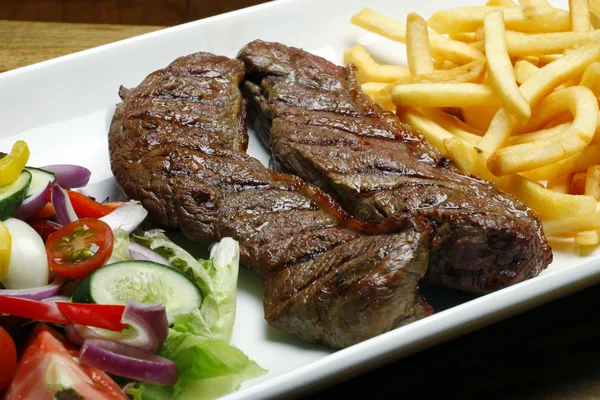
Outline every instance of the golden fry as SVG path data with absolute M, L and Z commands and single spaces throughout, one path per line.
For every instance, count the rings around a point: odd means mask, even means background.
M 506 40 L 508 52 L 511 57 L 531 55 L 539 56 L 546 55 L 553 55 L 557 53 L 562 53 L 566 50 L 581 46 L 591 41 L 600 40 L 600 30 L 586 32 L 571 32 L 549 33 L 538 33 L 530 34 L 511 31 L 506 31 Z M 474 43 L 468 44 L 473 47 Z
M 473 32 L 483 25 L 483 21 L 486 14 L 491 11 L 501 9 L 504 13 L 504 19 L 506 28 L 514 31 L 535 33 L 546 32 L 561 32 L 568 31 L 571 25 L 569 13 L 566 11 L 551 7 L 537 8 L 503 7 L 473 6 L 475 7 L 464 7 L 442 10 L 435 12 L 427 21 L 429 26 L 437 32 L 443 34 L 461 32 Z
M 589 88 L 593 92 L 595 96 L 600 97 L 600 62 L 595 62 L 590 64 L 586 69 L 581 79 L 580 84 Z
M 586 213 L 578 215 L 565 216 L 562 220 L 559 216 L 554 219 L 548 219 L 543 221 L 543 229 L 546 236 L 554 236 L 566 233 L 596 229 L 600 227 L 600 203 L 597 203 L 595 212 L 588 214 Z M 573 197 L 580 197 L 592 199 L 590 196 L 570 196 Z
M 484 59 L 480 59 L 465 65 L 451 69 L 445 70 L 437 70 L 431 73 L 405 77 L 387 85 L 383 90 L 384 95 L 391 96 L 392 91 L 395 86 L 400 85 L 418 83 L 477 83 L 481 81 L 486 70 L 486 63 Z
M 411 12 L 407 17 L 406 48 L 408 64 L 411 76 L 415 76 L 421 74 L 428 74 L 432 73 L 434 69 L 431 55 L 429 49 L 429 44 L 428 27 L 426 22 L 420 15 Z
M 574 237 L 574 241 L 577 245 L 582 246 L 594 246 L 600 243 L 600 236 L 598 230 L 588 230 L 586 231 L 581 231 L 576 233 Z
M 454 33 L 447 35 L 450 39 L 466 43 L 470 43 L 475 41 L 475 33 L 471 32 L 457 32 L 459 33 Z
M 550 3 L 549 3 L 545 0 L 520 0 L 521 7 L 525 8 L 532 7 L 551 7 Z
M 511 0 L 488 0 L 486 4 L 484 5 L 488 6 L 492 6 L 511 7 L 516 7 L 520 6 L 513 1 Z
M 416 84 L 401 85 L 395 86 L 392 90 L 392 98 L 397 107 L 410 106 L 439 107 L 472 107 L 477 106 L 492 107 L 501 106 L 501 100 L 488 85 L 469 83 L 442 83 L 438 84 L 424 83 L 414 83 Z
M 515 63 L 514 69 L 514 73 L 516 81 L 520 84 L 524 83 L 528 79 L 536 73 L 540 69 L 530 62 L 525 60 L 520 60 Z
M 429 142 L 437 148 L 443 153 L 447 155 L 444 144 L 445 139 L 453 138 L 453 135 L 431 120 L 412 109 L 404 110 L 397 114 L 401 121 L 411 126 L 422 134 L 428 142 Z
M 573 174 L 569 173 L 570 174 L 564 174 L 556 175 L 548 179 L 547 183 L 546 188 L 555 192 L 566 194 L 569 193 L 572 177 Z
M 490 78 L 490 84 L 503 101 L 503 105 L 507 112 L 517 119 L 520 123 L 525 124 L 529 119 L 531 115 L 531 109 L 529 103 L 519 89 L 516 82 L 513 68 L 506 47 L 503 13 L 500 9 L 486 13 L 484 21 L 484 26 L 486 38 L 485 45 L 488 62 L 488 74 Z
M 590 31 L 591 22 L 589 8 L 588 4 L 588 0 L 569 0 L 569 6 L 571 22 L 571 30 L 575 32 L 586 32 Z
M 405 67 L 394 65 L 383 65 L 376 62 L 362 45 L 356 45 L 344 52 L 344 63 L 347 65 L 351 63 L 355 65 L 358 69 L 357 73 L 359 81 L 363 83 L 375 81 L 378 82 L 391 82 L 411 75 L 410 74 L 409 69 Z
M 569 194 L 576 195 L 583 195 L 585 191 L 586 177 L 586 173 L 584 172 L 578 172 L 574 174 L 573 174 L 570 185 L 569 190 Z
M 586 171 L 588 167 L 597 164 L 600 159 L 600 144 L 592 144 L 584 149 L 583 151 L 562 161 L 539 168 L 524 172 L 521 174 L 533 180 L 547 180 L 557 175 L 577 172 Z
M 510 146 L 518 144 L 527 143 L 533 142 L 537 140 L 546 139 L 555 136 L 564 132 L 572 126 L 571 122 L 567 122 L 553 127 L 514 136 L 509 137 L 508 145 Z
M 596 206 L 596 202 L 594 198 L 590 196 L 562 194 L 547 189 L 543 187 L 536 182 L 529 180 L 518 175 L 511 175 L 504 180 L 500 180 L 498 184 L 500 188 L 514 195 L 530 207 L 535 212 L 541 216 L 549 218 L 567 218 L 577 216 L 585 216 L 588 218 L 594 211 Z M 543 228 L 546 229 L 545 223 Z
M 600 201 L 600 165 L 594 165 L 587 168 L 584 192 L 585 195 L 594 197 L 598 201 Z
M 497 108 L 475 107 L 466 107 L 462 109 L 463 111 L 463 119 L 466 124 L 473 127 L 478 130 L 485 132 L 489 129 L 490 124 L 494 116 L 498 110 Z
M 536 105 L 542 97 L 551 91 L 558 85 L 573 77 L 583 73 L 588 64 L 599 59 L 600 59 L 600 45 L 596 42 L 590 42 L 567 54 L 554 62 L 543 67 L 529 79 L 520 86 L 520 91 L 529 102 L 532 107 Z M 510 134 L 516 123 L 502 107 L 494 117 L 487 132 L 480 143 L 480 147 L 484 150 L 490 152 L 494 152 L 506 143 Z M 494 168 L 499 167 L 497 163 Z
M 385 16 L 368 8 L 364 8 L 350 19 L 352 23 L 369 31 L 398 42 L 402 43 L 406 43 L 406 25 L 400 22 Z M 431 54 L 434 58 L 442 60 L 449 60 L 459 65 L 465 64 L 480 58 L 484 57 L 483 53 L 462 42 L 447 38 L 435 32 L 429 32 L 430 50 Z
M 525 171 L 548 165 L 567 158 L 582 151 L 592 141 L 598 122 L 598 100 L 589 89 L 581 86 L 577 86 L 550 94 L 543 100 L 541 104 L 554 107 L 559 107 L 563 104 L 568 104 L 575 118 L 568 130 L 557 135 L 548 138 L 498 149 L 492 154 L 487 163 L 488 168 L 494 175 L 499 176 Z M 480 144 L 482 146 L 485 135 Z

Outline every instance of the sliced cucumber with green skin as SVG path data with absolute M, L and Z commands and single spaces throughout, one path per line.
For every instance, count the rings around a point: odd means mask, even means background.
M 147 304 L 160 303 L 165 306 L 169 323 L 174 322 L 174 316 L 181 314 L 188 314 L 201 305 L 203 297 L 200 288 L 188 277 L 172 267 L 148 261 L 125 261 L 109 264 L 100 268 L 81 281 L 74 290 L 72 297 L 73 302 L 108 304 L 126 304 L 131 299 Z
M 32 176 L 31 183 L 27 192 L 26 198 L 39 194 L 41 191 L 45 190 L 49 182 L 53 184 L 56 180 L 56 175 L 53 173 L 42 169 L 31 167 L 25 167 L 25 170 L 30 172 Z
M 15 211 L 21 204 L 25 198 L 32 179 L 32 175 L 28 170 L 23 170 L 17 178 L 17 179 L 8 184 L 0 186 L 0 220 L 4 221 L 12 216 Z

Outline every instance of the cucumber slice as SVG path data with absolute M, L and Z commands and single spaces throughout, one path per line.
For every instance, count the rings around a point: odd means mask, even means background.
M 100 268 L 80 282 L 75 289 L 72 296 L 73 302 L 108 304 L 125 304 L 131 299 L 148 304 L 159 302 L 165 306 L 169 323 L 173 322 L 176 315 L 190 313 L 201 305 L 203 296 L 199 287 L 188 277 L 172 267 L 152 262 L 151 261 L 125 261 L 109 264 Z
M 32 176 L 31 183 L 27 192 L 26 198 L 36 195 L 42 191 L 45 190 L 48 183 L 49 182 L 53 184 L 56 180 L 56 175 L 53 173 L 42 169 L 30 167 L 25 167 L 25 170 L 29 171 Z
M 8 184 L 0 186 L 0 220 L 4 221 L 12 216 L 15 211 L 23 201 L 25 198 L 32 179 L 32 175 L 29 171 L 23 170 L 16 180 Z

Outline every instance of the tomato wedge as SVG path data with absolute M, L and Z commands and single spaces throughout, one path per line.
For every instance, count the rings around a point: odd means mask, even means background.
M 80 363 L 77 350 L 71 348 L 60 334 L 44 324 L 38 324 L 32 332 L 17 368 L 15 376 L 6 394 L 5 400 L 28 399 L 81 398 L 88 400 L 126 400 L 127 397 L 110 377 L 101 371 Z
M 56 232 L 50 235 L 45 245 L 48 257 L 48 263 L 51 270 L 64 277 L 74 279 L 82 279 L 103 265 L 109 259 L 113 249 L 114 237 L 111 227 L 101 220 L 89 218 L 82 218 L 66 225 Z
M 0 326 L 0 354 L 2 355 L 0 365 L 0 398 L 2 392 L 7 389 L 11 382 L 15 373 L 17 366 L 17 355 L 15 343 L 10 335 Z

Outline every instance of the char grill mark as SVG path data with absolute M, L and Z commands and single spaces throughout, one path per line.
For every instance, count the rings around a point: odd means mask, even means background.
M 526 206 L 512 196 L 501 192 L 493 185 L 463 173 L 420 135 L 401 123 L 397 117 L 373 102 L 361 90 L 352 67 L 344 68 L 296 48 L 257 40 L 243 48 L 237 57 L 246 64 L 245 96 L 250 100 L 255 116 L 254 123 L 260 137 L 273 153 L 272 167 L 278 170 L 294 174 L 328 192 L 349 212 L 362 221 L 379 220 L 410 210 L 429 220 L 435 231 L 432 239 L 427 278 L 430 282 L 452 288 L 480 292 L 493 291 L 539 274 L 552 260 L 551 251 L 542 232 L 540 220 Z
M 140 200 L 156 221 L 168 226 L 179 227 L 188 238 L 206 245 L 228 235 L 239 241 L 242 264 L 265 278 L 265 315 L 270 324 L 312 342 L 320 342 L 335 348 L 346 347 L 427 315 L 432 311 L 417 293 L 418 282 L 425 273 L 427 262 L 428 227 L 411 215 L 403 215 L 394 233 L 370 235 L 344 226 L 347 222 L 332 212 L 337 207 L 326 195 L 314 196 L 295 180 L 273 174 L 246 153 L 245 103 L 238 88 L 244 76 L 243 62 L 199 52 L 177 60 L 166 68 L 150 75 L 136 88 L 119 90 L 123 101 L 117 107 L 109 133 L 111 167 L 117 181 L 129 197 Z

